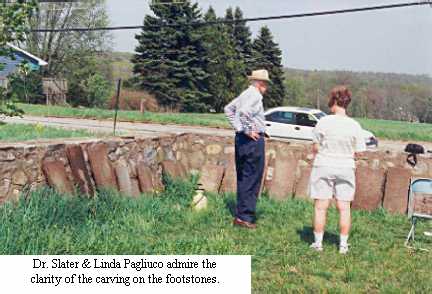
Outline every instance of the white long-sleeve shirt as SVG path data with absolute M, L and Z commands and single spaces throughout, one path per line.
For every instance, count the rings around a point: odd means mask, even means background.
M 236 132 L 252 133 L 250 132 L 265 132 L 265 120 L 263 102 L 263 96 L 256 87 L 251 86 L 243 92 L 236 98 L 227 105 L 225 106 L 224 110 L 227 117 L 230 123 Z

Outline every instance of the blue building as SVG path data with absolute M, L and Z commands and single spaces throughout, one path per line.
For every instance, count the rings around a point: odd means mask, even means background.
M 11 57 L 0 56 L 0 80 L 5 80 L 7 76 L 17 71 L 19 67 L 19 65 L 26 61 L 30 68 L 30 69 L 35 71 L 39 70 L 41 66 L 46 66 L 48 63 L 24 50 L 21 49 L 11 44 L 7 44 L 12 49 L 15 59 L 9 58 Z

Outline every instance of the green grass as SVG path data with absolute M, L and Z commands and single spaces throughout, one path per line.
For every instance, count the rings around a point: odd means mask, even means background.
M 259 228 L 254 232 L 233 227 L 229 208 L 235 203 L 232 194 L 225 197 L 209 195 L 209 207 L 207 211 L 193 212 L 189 206 L 194 189 L 194 183 L 172 182 L 160 197 L 143 197 L 136 199 L 121 197 L 112 192 L 102 192 L 94 199 L 63 197 L 48 189 L 33 192 L 30 196 L 16 204 L 7 204 L 0 208 L 0 254 L 130 254 L 134 255 L 165 254 L 227 254 L 252 255 L 252 285 L 255 293 L 319 292 L 342 293 L 432 293 L 431 265 L 432 253 L 409 250 L 402 245 L 409 228 L 409 222 L 405 216 L 392 216 L 381 210 L 371 213 L 354 211 L 353 216 L 353 227 L 350 240 L 351 250 L 347 257 L 337 254 L 337 213 L 331 208 L 324 244 L 326 250 L 319 254 L 308 249 L 312 236 L 310 225 L 312 208 L 310 203 L 292 200 L 284 202 L 275 202 L 263 196 L 258 203 Z M 421 241 L 424 246 L 432 247 L 432 243 L 425 238 Z M 425 223 L 420 223 L 419 232 L 427 227 Z
M 165 124 L 174 124 L 225 128 L 231 127 L 223 114 L 176 113 L 155 113 L 147 112 L 143 114 L 137 111 L 119 111 L 118 118 L 123 121 L 156 123 Z M 418 123 L 358 118 L 358 120 L 364 128 L 373 132 L 377 137 L 382 139 L 412 141 L 427 141 L 432 142 L 432 124 Z M 114 111 L 103 109 L 77 108 L 38 105 L 18 104 L 28 115 L 41 116 L 73 117 L 80 118 L 103 119 L 113 119 Z
M 122 121 L 139 122 L 148 122 L 164 124 L 176 124 L 202 126 L 206 126 L 228 128 L 229 126 L 228 122 L 223 114 L 211 114 L 189 113 L 155 113 L 149 112 L 141 113 L 138 111 L 118 111 L 118 119 Z M 112 120 L 114 116 L 114 111 L 112 110 L 92 108 L 76 108 L 56 106 L 33 105 L 27 104 L 19 104 L 19 107 L 24 110 L 27 115 L 41 116 L 70 117 L 92 119 L 103 119 Z
M 356 118 L 365 129 L 369 130 L 375 134 L 379 138 L 383 138 L 391 140 L 418 141 L 427 141 L 432 142 L 432 124 L 424 123 L 414 123 L 398 121 L 368 119 Z
M 44 139 L 62 138 L 85 137 L 89 137 L 100 136 L 103 135 L 99 133 L 97 134 L 83 130 L 67 130 L 59 128 L 49 127 L 44 126 L 39 124 L 32 125 L 22 124 L 0 124 L 0 141 L 7 142 L 12 142 L 29 140 Z

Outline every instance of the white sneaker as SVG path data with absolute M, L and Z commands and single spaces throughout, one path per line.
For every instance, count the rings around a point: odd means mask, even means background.
M 319 243 L 315 242 L 311 244 L 310 247 L 312 249 L 319 252 L 323 251 L 323 247 L 321 243 Z
M 425 236 L 432 237 L 432 231 L 425 231 L 424 234 Z
M 347 245 L 340 245 L 339 248 L 339 253 L 342 254 L 347 254 L 349 250 L 349 249 L 348 245 L 349 247 L 348 243 Z

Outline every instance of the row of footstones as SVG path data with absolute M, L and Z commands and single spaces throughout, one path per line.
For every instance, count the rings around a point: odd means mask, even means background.
M 116 189 L 126 196 L 137 197 L 164 189 L 162 178 L 164 174 L 172 178 L 187 178 L 190 173 L 200 173 L 200 185 L 204 191 L 223 194 L 236 191 L 236 174 L 234 156 L 233 138 L 227 137 L 204 136 L 193 134 L 184 134 L 145 138 L 134 137 L 65 143 L 55 143 L 33 149 L 32 153 L 26 155 L 25 149 L 18 155 L 17 150 L 10 147 L 5 154 L 0 147 L 0 162 L 8 164 L 8 175 L 3 175 L 2 181 L 7 178 L 18 190 L 25 185 L 34 186 L 35 182 L 46 183 L 65 194 L 79 193 L 91 196 L 99 189 L 105 188 Z M 411 177 L 432 177 L 432 160 L 425 157 L 419 159 L 419 165 L 413 168 L 406 164 L 406 155 L 402 153 L 388 152 L 368 152 L 366 157 L 357 162 L 357 190 L 353 208 L 371 210 L 383 207 L 391 212 L 405 213 L 407 209 L 409 181 Z M 312 168 L 313 158 L 310 143 L 298 144 L 269 140 L 266 145 L 266 165 L 261 190 L 266 192 L 272 199 L 281 200 L 293 197 L 307 200 L 309 179 Z M 18 172 L 24 174 L 18 186 L 12 175 Z M 432 204 L 424 203 L 425 209 L 432 209 Z

